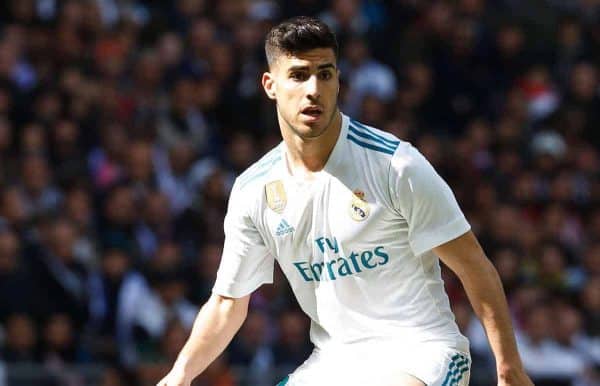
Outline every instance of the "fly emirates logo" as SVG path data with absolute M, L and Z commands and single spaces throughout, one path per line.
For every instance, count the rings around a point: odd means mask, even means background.
M 353 275 L 382 266 L 389 262 L 389 256 L 383 246 L 378 246 L 372 250 L 357 251 L 353 251 L 346 257 L 338 255 L 339 251 L 339 246 L 335 237 L 331 239 L 324 237 L 320 237 L 314 240 L 322 254 L 331 251 L 338 257 L 325 262 L 312 263 L 307 261 L 302 261 L 293 263 L 304 280 L 308 282 L 313 281 L 332 281 L 346 276 Z

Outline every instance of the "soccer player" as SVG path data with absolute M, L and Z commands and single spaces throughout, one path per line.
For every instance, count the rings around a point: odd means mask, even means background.
M 496 360 L 499 386 L 531 386 L 518 355 L 506 301 L 498 275 L 476 240 L 449 187 L 417 149 L 390 134 L 367 126 L 341 113 L 338 108 L 339 78 L 336 38 L 326 25 L 315 18 L 297 17 L 275 26 L 268 34 L 265 46 L 269 69 L 262 77 L 263 90 L 275 103 L 283 141 L 237 178 L 232 191 L 225 223 L 225 246 L 213 293 L 199 313 L 190 336 L 169 373 L 158 386 L 186 386 L 224 350 L 246 317 L 250 294 L 262 284 L 272 282 L 275 259 L 287 277 L 302 309 L 311 319 L 310 337 L 315 346 L 312 356 L 279 385 L 298 386 L 353 385 L 368 386 L 467 386 L 471 363 L 467 339 L 458 331 L 441 278 L 439 259 L 456 273 L 485 329 Z

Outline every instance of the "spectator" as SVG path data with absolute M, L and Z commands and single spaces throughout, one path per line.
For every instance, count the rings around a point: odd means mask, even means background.
M 99 386 L 127 386 L 130 384 L 127 380 L 126 375 L 121 371 L 116 368 L 108 368 L 103 372 L 101 380 Z
M 196 152 L 201 152 L 206 150 L 210 130 L 206 118 L 195 102 L 194 97 L 194 83 L 191 78 L 182 78 L 175 81 L 171 94 L 171 104 L 168 109 L 159 120 L 158 132 L 160 143 L 167 148 L 171 147 L 181 142 L 188 143 Z
M 228 366 L 226 356 L 222 354 L 222 355 L 214 360 L 207 368 L 196 380 L 199 386 L 234 386 L 238 384 L 232 370 Z
M 134 190 L 137 198 L 143 198 L 148 192 L 156 186 L 156 180 L 154 170 L 152 154 L 152 146 L 150 143 L 143 141 L 133 141 L 129 144 L 128 151 L 128 155 L 126 163 L 126 173 L 129 184 Z
M 74 181 L 80 176 L 85 174 L 85 169 L 84 154 L 82 150 L 80 139 L 79 129 L 74 122 L 66 120 L 57 122 L 52 131 L 51 146 L 51 159 L 54 167 L 57 184 L 63 186 Z
M 258 81 L 265 66 L 263 36 L 274 23 L 301 13 L 321 16 L 338 34 L 341 48 L 338 61 L 343 79 L 338 99 L 344 111 L 412 143 L 425 155 L 454 190 L 465 214 L 496 267 L 506 290 L 527 367 L 541 384 L 588 386 L 600 383 L 600 290 L 598 266 L 600 231 L 600 135 L 597 129 L 600 107 L 598 1 L 452 1 L 293 0 L 211 1 L 203 0 L 151 1 L 12 1 L 0 3 L 0 318 L 6 335 L 2 349 L 9 376 L 14 362 L 25 361 L 39 365 L 50 356 L 75 367 L 92 358 L 93 364 L 120 370 L 89 381 L 114 385 L 154 382 L 160 371 L 140 374 L 134 370 L 167 360 L 193 321 L 196 308 L 209 297 L 222 251 L 223 220 L 233 180 L 263 153 L 280 143 L 274 112 Z M 274 285 L 261 288 L 250 300 L 254 311 L 235 344 L 196 381 L 201 385 L 231 386 L 244 381 L 235 377 L 231 366 L 249 366 L 250 382 L 276 383 L 263 370 L 295 365 L 310 350 L 305 323 L 297 313 L 294 298 L 276 270 Z M 455 277 L 443 272 L 459 323 L 471 339 L 473 363 L 471 385 L 492 385 L 494 368 L 480 325 L 462 304 L 465 295 Z M 66 379 L 56 375 L 42 384 L 85 384 L 83 375 L 61 365 L 47 369 L 65 371 Z M 44 335 L 51 330 L 58 341 Z
M 345 100 L 342 104 L 344 111 L 351 115 L 357 115 L 364 97 L 369 96 L 373 96 L 384 102 L 390 102 L 395 97 L 396 89 L 396 79 L 394 74 L 390 68 L 370 57 L 369 48 L 365 39 L 359 36 L 354 36 L 348 40 L 344 49 L 346 60 L 339 61 L 340 70 L 347 81 L 348 90 L 346 91 Z
M 147 260 L 156 253 L 161 241 L 171 239 L 175 237 L 175 230 L 171 212 L 170 203 L 166 195 L 155 190 L 149 191 L 144 200 L 144 211 L 142 221 L 136 226 L 136 238 L 139 250 L 144 259 Z
M 118 124 L 109 124 L 101 130 L 102 136 L 102 144 L 91 151 L 88 157 L 88 161 L 91 177 L 96 187 L 103 190 L 109 188 L 118 182 L 123 176 L 124 172 L 123 167 L 128 140 L 127 135 L 123 127 Z
M 555 338 L 558 344 L 562 346 L 566 351 L 570 351 L 575 356 L 579 356 L 587 368 L 590 368 L 597 363 L 598 358 L 594 358 L 600 350 L 600 346 L 586 335 L 583 329 L 583 321 L 581 312 L 569 304 L 561 303 L 557 303 L 556 307 L 559 318 L 558 323 L 555 327 Z
M 179 352 L 184 345 L 189 332 L 180 322 L 174 320 L 169 323 L 160 341 L 156 343 L 153 347 L 143 354 L 140 360 L 140 364 L 137 369 L 138 378 L 142 384 L 155 384 L 159 382 L 165 372 L 169 370 L 169 366 L 176 358 Z
M 64 214 L 73 224 L 76 229 L 77 239 L 74 246 L 75 250 L 75 254 L 80 262 L 85 265 L 90 270 L 94 269 L 97 263 L 97 219 L 94 211 L 91 194 L 87 188 L 82 186 L 75 186 L 65 191 L 62 209 Z
M 84 265 L 80 263 L 75 255 L 76 228 L 70 221 L 64 218 L 58 217 L 52 221 L 47 238 L 45 238 L 37 250 L 31 251 L 31 263 L 36 299 L 36 310 L 42 316 L 54 313 L 65 313 L 76 326 L 81 326 L 87 318 L 87 308 L 88 295 L 86 286 L 87 272 Z
M 28 215 L 33 216 L 52 211 L 56 211 L 62 199 L 62 195 L 58 189 L 51 185 L 50 176 L 50 172 L 48 169 L 48 160 L 44 157 L 40 155 L 31 154 L 23 156 L 21 173 L 22 177 L 20 189 L 25 203 Z
M 331 5 L 330 9 L 324 11 L 319 16 L 322 20 L 330 26 L 340 41 L 340 46 L 344 46 L 345 38 L 351 35 L 363 35 L 369 31 L 369 20 L 365 18 L 360 9 L 360 2 L 356 0 L 334 0 Z
M 168 150 L 165 154 L 164 152 L 156 154 L 157 175 L 159 187 L 162 193 L 166 195 L 169 199 L 171 209 L 174 214 L 179 214 L 189 208 L 192 204 L 196 190 L 206 177 L 215 167 L 214 162 L 209 160 L 205 162 L 196 160 L 197 153 L 192 147 L 190 143 L 184 142 L 179 142 Z
M 138 219 L 137 204 L 134 191 L 131 186 L 124 184 L 120 184 L 112 188 L 108 193 L 103 206 L 103 212 L 100 221 L 100 230 L 99 238 L 102 247 L 109 248 L 118 248 L 123 249 L 132 254 L 137 253 L 134 241 L 135 225 Z
M 254 384 L 262 384 L 271 381 L 268 377 L 273 364 L 273 353 L 269 347 L 266 340 L 267 337 L 268 321 L 264 314 L 257 312 L 250 312 L 239 333 L 233 341 L 229 350 L 229 356 L 230 360 L 233 365 L 243 366 L 247 368 L 249 381 Z
M 15 156 L 12 150 L 13 144 L 13 128 L 11 122 L 6 116 L 0 115 L 0 158 L 1 162 L 0 169 L 0 182 L 4 184 L 14 177 L 10 174 L 15 170 Z
M 553 327 L 551 323 L 552 307 L 547 305 L 537 304 L 530 312 L 526 320 L 526 329 L 527 337 L 520 342 L 519 349 L 525 367 L 535 384 L 552 386 L 569 385 L 571 379 L 581 376 L 584 371 L 585 363 L 580 355 L 573 351 L 562 349 L 553 338 Z
M 34 298 L 35 292 L 31 289 L 32 278 L 31 273 L 25 263 L 20 250 L 19 240 L 16 234 L 6 226 L 4 229 L 0 229 L 0 321 L 5 321 L 8 316 L 15 313 L 21 313 L 25 315 L 32 315 L 35 311 L 35 302 Z
M 54 377 L 59 384 L 75 384 L 83 382 L 83 376 L 70 370 L 69 366 L 77 361 L 83 362 L 84 355 L 79 349 L 77 340 L 70 317 L 65 314 L 51 314 L 46 321 L 43 330 L 43 339 L 40 356 L 43 365 Z
M 27 231 L 27 227 L 29 218 L 25 204 L 25 201 L 19 189 L 14 186 L 8 186 L 2 190 L 2 201 L 1 210 L 2 218 L 18 232 L 22 234 Z
M 217 272 L 222 253 L 222 245 L 215 243 L 206 243 L 200 250 L 188 277 L 189 298 L 194 304 L 201 305 L 209 298 L 212 292 L 212 282 Z
M 25 314 L 13 314 L 6 318 L 6 334 L 5 343 L 2 352 L 2 357 L 4 361 L 11 363 L 31 363 L 38 360 L 36 348 L 37 342 L 37 333 L 35 323 L 30 317 Z
M 288 374 L 305 361 L 312 351 L 312 346 L 307 339 L 308 325 L 306 320 L 301 313 L 294 311 L 288 311 L 281 314 L 279 318 L 279 337 L 274 345 L 273 350 L 274 365 L 283 373 Z
M 51 314 L 47 319 L 43 328 L 43 339 L 41 353 L 42 362 L 51 366 L 55 363 L 59 363 L 64 364 L 73 363 L 77 360 L 78 350 L 75 334 L 71 320 L 67 314 Z
M 594 337 L 597 342 L 600 337 L 600 277 L 596 276 L 588 281 L 582 290 L 581 295 L 581 304 L 583 308 L 585 329 L 588 335 Z
M 184 297 L 186 289 L 180 273 L 166 270 L 150 272 L 150 284 L 145 280 L 132 279 L 123 298 L 118 315 L 118 334 L 122 361 L 130 368 L 134 368 L 139 361 L 164 334 L 170 320 L 177 320 L 187 329 L 191 329 L 198 309 Z
M 140 288 L 144 288 L 145 282 L 142 276 L 131 268 L 131 257 L 121 250 L 117 249 L 108 249 L 102 254 L 101 268 L 99 272 L 95 272 L 90 275 L 88 286 L 90 295 L 88 328 L 91 334 L 90 341 L 98 358 L 115 361 L 119 358 L 119 346 L 122 342 L 124 332 L 122 322 L 128 301 L 139 294 Z M 111 338 L 116 336 L 117 340 Z

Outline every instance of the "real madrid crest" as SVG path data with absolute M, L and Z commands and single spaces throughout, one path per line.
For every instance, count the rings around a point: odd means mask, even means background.
M 287 199 L 283 183 L 280 179 L 269 183 L 265 186 L 265 190 L 266 200 L 268 205 L 270 209 L 276 212 L 281 214 L 284 210 L 287 203 Z
M 351 202 L 349 210 L 350 212 L 350 216 L 356 221 L 363 221 L 369 216 L 370 212 L 370 208 L 368 202 L 366 202 L 364 192 L 360 190 L 355 190 L 353 193 Z

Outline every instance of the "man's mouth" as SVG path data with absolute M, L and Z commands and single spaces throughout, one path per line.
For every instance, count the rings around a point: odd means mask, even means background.
M 322 114 L 323 110 L 318 106 L 309 106 L 302 109 L 301 112 L 304 115 L 309 116 L 313 118 L 317 118 Z

